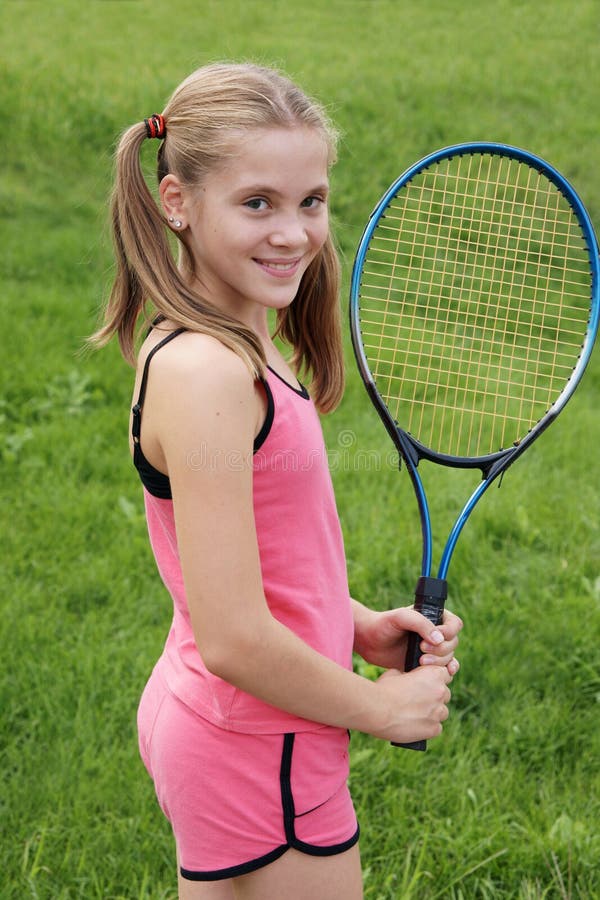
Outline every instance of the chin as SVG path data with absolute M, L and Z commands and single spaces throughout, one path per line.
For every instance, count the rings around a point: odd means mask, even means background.
M 286 294 L 286 295 L 275 298 L 267 298 L 263 296 L 261 303 L 269 309 L 278 310 L 286 309 L 291 306 L 295 299 L 299 289 L 298 285 L 293 291 Z

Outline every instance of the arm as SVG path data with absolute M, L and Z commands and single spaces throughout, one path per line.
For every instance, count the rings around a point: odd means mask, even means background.
M 271 615 L 263 592 L 252 500 L 252 441 L 262 414 L 255 385 L 242 361 L 216 341 L 197 335 L 183 337 L 175 354 L 166 349 L 155 361 L 154 372 L 161 378 L 153 397 L 155 427 L 171 481 L 179 549 L 194 635 L 205 664 L 215 674 L 256 697 L 299 716 L 336 726 L 361 730 L 386 739 L 403 740 L 436 736 L 447 713 L 449 672 L 436 668 L 370 682 L 317 653 Z M 188 463 L 190 454 L 202 446 L 208 466 L 193 469 Z

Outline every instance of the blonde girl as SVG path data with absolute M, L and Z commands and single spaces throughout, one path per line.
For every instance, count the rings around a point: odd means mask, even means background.
M 101 344 L 117 333 L 124 356 L 137 367 L 131 423 L 131 450 L 142 482 L 149 534 L 158 569 L 173 602 L 173 624 L 139 704 L 139 748 L 175 837 L 181 900 L 358 900 L 362 894 L 357 822 L 347 785 L 349 728 L 386 740 L 406 741 L 437 736 L 447 715 L 460 621 L 449 612 L 437 629 L 410 608 L 375 613 L 349 596 L 342 538 L 318 416 L 336 407 L 344 385 L 339 313 L 339 268 L 328 222 L 329 169 L 335 158 L 336 134 L 322 108 L 277 71 L 248 64 L 215 64 L 198 69 L 177 88 L 163 111 L 127 129 L 118 147 L 112 211 L 117 268 L 104 326 L 94 338 Z M 140 150 L 147 139 L 158 139 L 158 205 L 140 171 Z M 412 673 L 400 672 L 408 629 L 422 635 L 422 665 Z M 352 672 L 352 650 L 389 671 L 375 683 Z M 277 336 L 292 350 L 289 359 L 280 354 L 269 327 L 269 311 L 274 311 Z M 137 327 L 145 321 L 149 327 L 139 350 L 135 352 Z M 172 254 L 173 235 L 180 251 Z

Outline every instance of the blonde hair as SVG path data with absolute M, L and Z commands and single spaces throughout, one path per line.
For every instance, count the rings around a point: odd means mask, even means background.
M 148 134 L 143 121 L 124 132 L 117 149 L 115 183 L 111 202 L 112 226 L 116 260 L 116 274 L 105 312 L 104 325 L 89 339 L 96 345 L 104 345 L 116 332 L 124 358 L 134 365 L 136 326 L 140 317 L 148 322 L 146 305 L 150 300 L 155 314 L 188 329 L 210 334 L 240 355 L 256 378 L 264 374 L 265 360 L 259 337 L 249 328 L 221 311 L 191 288 L 194 261 L 180 234 L 180 258 L 177 263 L 170 249 L 168 224 L 145 182 L 140 163 L 140 150 Z M 198 186 L 216 166 L 237 152 L 240 129 L 304 126 L 319 131 L 328 145 L 330 165 L 335 161 L 336 133 L 322 107 L 278 71 L 246 63 L 217 63 L 197 69 L 176 89 L 163 112 L 166 134 L 158 150 L 157 175 L 159 183 L 166 174 L 173 173 L 188 187 Z M 342 394 L 344 377 L 339 304 L 340 267 L 331 234 L 304 275 L 293 304 L 277 313 L 276 334 L 292 346 L 295 370 L 310 377 L 314 402 L 323 413 L 335 408 Z

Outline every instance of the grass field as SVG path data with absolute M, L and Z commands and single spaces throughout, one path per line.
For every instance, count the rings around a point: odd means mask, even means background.
M 481 0 L 476 5 L 459 0 L 303 0 L 171 0 L 5 0 L 0 7 L 2 144 L 1 212 L 3 341 L 0 449 L 2 506 L 0 733 L 0 897 L 4 900 L 156 900 L 176 897 L 172 841 L 136 752 L 135 713 L 138 697 L 167 632 L 170 602 L 156 575 L 147 545 L 139 485 L 128 460 L 126 426 L 132 375 L 113 348 L 83 357 L 77 354 L 95 319 L 111 275 L 105 211 L 114 144 L 119 130 L 161 108 L 171 89 L 195 66 L 217 58 L 248 58 L 280 65 L 327 104 L 344 135 L 333 180 L 333 212 L 345 267 L 344 307 L 351 259 L 364 221 L 384 188 L 412 161 L 445 144 L 472 139 L 498 140 L 526 147 L 546 158 L 573 182 L 600 227 L 598 9 L 594 0 Z M 370 900 L 600 897 L 600 649 L 600 481 L 598 475 L 600 359 L 597 353 L 571 406 L 476 511 L 458 546 L 451 573 L 449 603 L 465 620 L 450 721 L 426 754 L 411 754 L 354 734 L 352 787 L 362 827 L 365 896 Z M 348 388 L 340 409 L 324 421 L 354 595 L 377 608 L 410 601 L 420 559 L 418 520 L 407 476 L 397 474 L 388 440 L 357 377 L 348 343 Z M 426 471 L 439 535 L 471 485 L 466 472 L 449 482 L 446 472 Z

